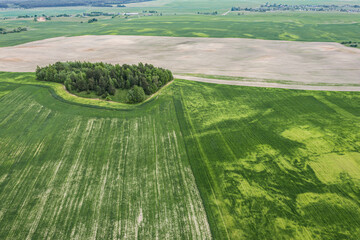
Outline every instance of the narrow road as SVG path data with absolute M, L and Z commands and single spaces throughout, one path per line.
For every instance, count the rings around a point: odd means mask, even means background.
M 228 11 L 222 14 L 224 16 L 226 16 L 231 10 Z
M 230 85 L 241 86 L 260 87 L 271 88 L 294 89 L 297 90 L 305 90 L 328 91 L 360 91 L 360 85 L 359 87 L 355 86 L 328 86 L 302 85 L 293 85 L 277 83 L 272 83 L 256 81 L 245 81 L 227 80 L 213 79 L 181 75 L 174 75 L 174 78 L 192 81 L 209 83 L 218 84 Z

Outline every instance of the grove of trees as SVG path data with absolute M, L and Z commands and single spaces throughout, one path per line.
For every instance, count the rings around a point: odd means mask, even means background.
M 360 42 L 348 41 L 344 41 L 340 43 L 349 47 L 356 47 L 354 48 L 360 47 Z
M 126 101 L 129 103 L 138 103 L 144 101 L 146 97 L 144 92 L 143 88 L 140 87 L 135 85 L 133 88 L 128 91 L 127 97 Z
M 117 64 L 113 65 L 100 62 L 101 63 L 79 62 L 59 62 L 43 67 L 37 67 L 36 72 L 37 80 L 63 83 L 68 91 L 73 92 L 81 92 L 82 91 L 93 92 L 97 95 L 105 98 L 116 93 L 116 89 L 128 89 L 128 102 L 133 103 L 142 102 L 145 98 L 145 94 L 150 95 L 158 91 L 164 85 L 173 80 L 173 76 L 170 70 L 155 67 L 150 64 L 127 65 L 127 64 L 122 65 Z
M 88 22 L 89 23 L 97 22 L 98 20 L 95 18 L 91 18 L 93 19 L 89 19 Z
M 20 27 L 10 30 L 8 30 L 4 28 L 0 27 L 0 34 L 3 34 L 16 33 L 24 31 L 27 31 L 27 28 L 25 27 Z

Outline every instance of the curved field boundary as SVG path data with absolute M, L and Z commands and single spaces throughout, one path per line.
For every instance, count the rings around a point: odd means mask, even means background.
M 143 102 L 139 104 L 131 104 L 122 103 L 111 101 L 107 101 L 99 99 L 86 98 L 80 97 L 70 93 L 65 89 L 63 84 L 56 83 L 52 82 L 42 82 L 35 80 L 34 73 L 16 73 L 0 72 L 0 82 L 17 83 L 28 85 L 33 85 L 48 88 L 52 96 L 58 100 L 64 102 L 75 105 L 79 105 L 87 107 L 102 109 L 114 110 L 129 111 L 136 109 L 145 105 L 155 100 L 158 95 L 162 93 L 160 92 L 169 86 L 170 86 L 173 81 L 164 86 L 157 92 L 151 96 Z

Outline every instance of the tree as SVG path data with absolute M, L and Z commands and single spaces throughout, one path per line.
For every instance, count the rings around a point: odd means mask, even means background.
M 67 75 L 65 71 L 60 71 L 56 76 L 56 77 L 55 81 L 61 83 L 65 82 L 64 81 L 65 78 L 65 80 L 67 79 Z
M 91 18 L 93 19 L 89 19 L 88 22 L 89 23 L 97 22 L 98 20 L 95 18 Z
M 127 98 L 127 102 L 130 103 L 139 103 L 145 100 L 145 95 L 144 90 L 140 87 L 135 85 L 135 86 L 128 91 Z
M 76 75 L 76 82 L 77 90 L 80 91 L 84 91 L 88 90 L 88 85 L 84 77 L 84 73 L 80 73 Z
M 110 82 L 108 89 L 108 93 L 112 95 L 114 95 L 116 91 L 115 87 L 114 86 L 113 82 Z
M 37 80 L 44 81 L 46 76 L 46 73 L 44 68 L 39 68 L 41 67 L 37 66 L 36 73 Z
M 70 91 L 72 90 L 71 80 L 69 76 L 68 76 L 65 81 L 64 84 L 67 90 Z
M 88 80 L 88 84 L 89 90 L 95 90 L 95 82 L 93 78 L 89 78 Z
M 52 66 L 50 66 L 46 71 L 45 81 L 47 81 L 54 82 L 55 80 L 55 76 L 57 73 L 56 69 Z
M 102 89 L 97 85 L 95 89 L 97 95 L 100 96 L 104 93 L 103 90 L 104 89 Z
M 141 78 L 141 83 L 140 81 L 141 86 L 146 94 L 150 95 L 151 93 L 149 88 L 150 86 L 149 82 L 148 82 L 144 76 Z

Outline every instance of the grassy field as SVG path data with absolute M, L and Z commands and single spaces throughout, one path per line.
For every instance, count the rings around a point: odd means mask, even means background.
M 358 239 L 360 235 L 360 136 L 359 131 L 360 107 L 360 93 L 319 92 L 255 88 L 178 82 L 180 99 L 176 108 L 188 149 L 188 154 L 197 156 L 190 158 L 194 173 L 206 207 L 210 209 L 209 220 L 213 221 L 219 236 L 227 236 L 234 239 Z
M 23 19 L 16 20 L 12 19 L 4 20 L 0 20 L 2 27 L 8 29 L 13 29 L 19 27 L 27 27 L 28 31 L 3 35 L 0 38 L 0 47 L 17 45 L 22 43 L 54 37 L 65 36 L 94 35 L 138 35 L 188 37 L 220 37 L 249 38 L 279 40 L 302 41 L 322 41 L 331 42 L 354 41 L 360 41 L 360 30 L 359 14 L 337 13 L 260 13 L 254 14 L 220 16 L 186 15 L 188 14 L 176 15 L 150 16 L 142 17 L 132 17 L 128 19 L 121 17 L 117 17 L 113 19 L 101 17 L 97 23 L 87 24 L 87 18 L 56 18 L 47 22 L 35 22 L 30 19 L 25 20 Z
M 7 239 L 180 239 L 210 239 L 210 233 L 201 199 L 191 170 L 171 98 L 165 96 L 143 107 L 118 111 L 82 106 L 59 100 L 52 95 L 48 88 L 32 85 L 20 85 L 15 83 L 1 82 L 0 121 L 0 239 Z
M 122 89 L 117 89 L 115 94 L 111 96 L 110 95 L 111 101 L 113 101 L 122 103 L 126 103 L 126 98 L 128 90 Z M 97 95 L 95 92 L 92 92 L 88 93 L 87 91 L 83 91 L 79 92 L 74 91 L 70 93 L 80 97 L 87 98 L 100 99 L 104 100 L 106 99 L 102 97 Z M 145 96 L 148 97 L 150 96 Z
M 302 91 L 215 85 L 176 80 L 148 102 L 134 106 L 112 103 L 97 102 L 70 96 L 57 84 L 39 83 L 34 80 L 34 73 L 0 73 L 0 239 L 51 238 L 107 239 L 112 238 L 207 239 L 211 236 L 216 239 L 343 239 L 357 239 L 360 235 L 360 137 L 359 131 L 360 97 L 359 93 Z

